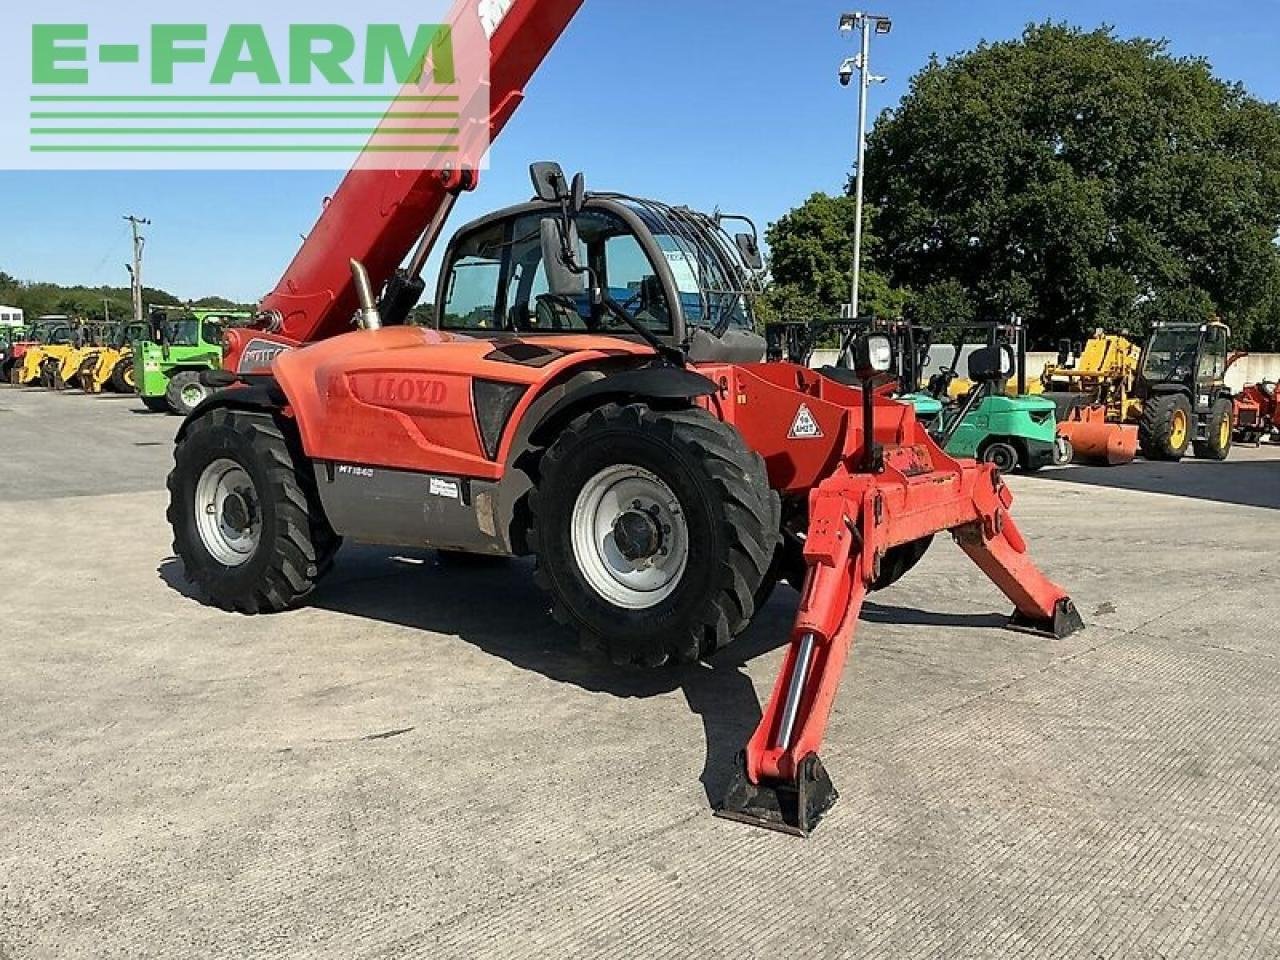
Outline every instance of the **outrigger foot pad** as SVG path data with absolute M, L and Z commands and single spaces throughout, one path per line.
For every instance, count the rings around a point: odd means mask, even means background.
M 737 821 L 796 836 L 807 837 L 821 818 L 836 802 L 838 794 L 817 755 L 809 754 L 801 762 L 796 783 L 781 782 L 769 784 L 754 784 L 747 775 L 745 753 L 739 752 L 735 762 L 736 770 L 723 802 L 714 812 L 716 816 Z
M 1028 616 L 1016 611 L 1010 619 L 1008 627 L 1013 630 L 1056 639 L 1062 639 L 1084 628 L 1084 623 L 1077 609 L 1071 599 L 1063 597 L 1055 605 L 1053 617 L 1047 619 Z

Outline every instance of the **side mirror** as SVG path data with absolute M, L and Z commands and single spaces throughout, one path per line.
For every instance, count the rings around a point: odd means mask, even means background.
M 858 377 L 863 380 L 869 380 L 882 373 L 886 373 L 892 369 L 894 360 L 893 342 L 889 337 L 882 334 L 864 334 L 856 339 L 853 345 L 853 367 Z
M 1004 382 L 1012 375 L 1015 364 L 1013 350 L 1008 344 L 975 349 L 968 358 L 969 379 L 977 383 Z
M 586 290 L 586 272 L 574 268 L 578 265 L 565 262 L 565 250 L 576 251 L 578 240 L 577 229 L 571 221 L 567 226 L 568 236 L 562 241 L 561 229 L 566 229 L 557 217 L 545 217 L 540 222 L 540 236 L 541 250 L 549 293 L 557 297 L 580 297 Z
M 539 199 L 548 202 L 558 202 L 568 198 L 570 194 L 569 185 L 559 164 L 555 162 L 536 162 L 530 165 L 530 175 L 535 194 Z
M 584 175 L 580 172 L 574 176 L 570 190 L 569 209 L 571 215 L 576 216 L 581 213 L 585 205 L 586 193 Z
M 746 265 L 753 271 L 760 271 L 764 269 L 764 261 L 755 236 L 749 233 L 739 233 L 734 235 L 735 244 Z

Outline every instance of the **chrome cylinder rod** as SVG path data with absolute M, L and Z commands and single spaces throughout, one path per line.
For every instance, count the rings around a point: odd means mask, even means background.
M 775 746 L 780 749 L 785 750 L 790 748 L 801 700 L 805 689 L 815 647 L 815 638 L 813 632 L 807 632 L 802 636 L 782 711 Z

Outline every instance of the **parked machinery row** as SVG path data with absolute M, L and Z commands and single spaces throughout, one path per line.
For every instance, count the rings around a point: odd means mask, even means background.
M 0 347 L 0 379 L 11 385 L 60 390 L 74 389 L 97 394 L 105 391 L 138 395 L 144 405 L 152 411 L 186 415 L 214 391 L 203 375 L 222 367 L 224 332 L 228 326 L 247 324 L 253 314 L 243 311 L 155 306 L 146 322 L 96 323 L 78 322 L 64 316 L 43 316 L 25 330 L 8 335 Z

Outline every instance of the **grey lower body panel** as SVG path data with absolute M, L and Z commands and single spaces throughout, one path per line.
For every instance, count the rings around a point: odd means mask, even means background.
M 503 482 L 498 482 L 330 462 L 316 462 L 315 469 L 318 492 L 328 520 L 337 533 L 352 540 L 396 546 L 428 547 L 499 556 L 512 555 L 509 510 L 502 509 Z

